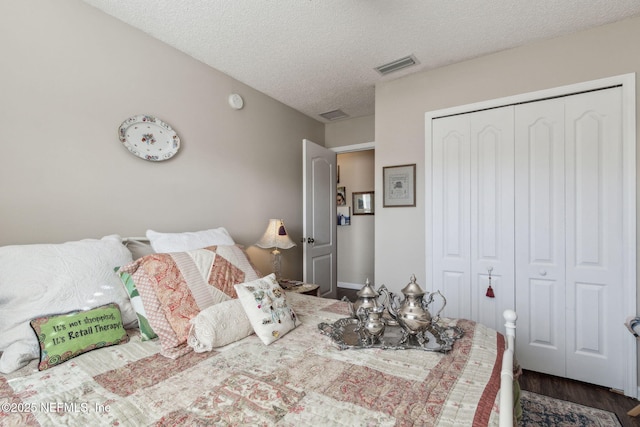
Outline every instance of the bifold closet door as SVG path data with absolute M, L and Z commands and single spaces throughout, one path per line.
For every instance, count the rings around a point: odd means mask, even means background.
M 433 206 L 432 248 L 433 264 L 433 290 L 440 290 L 447 299 L 447 304 L 443 313 L 446 317 L 471 319 L 471 270 L 470 257 L 471 251 L 470 208 L 470 122 L 467 115 L 459 115 L 434 120 L 432 129 L 433 141 L 432 149 L 433 169 L 433 186 L 432 190 Z
M 624 315 L 620 309 L 623 296 L 622 237 L 622 157 L 621 88 L 612 88 L 517 106 L 515 111 L 516 125 L 516 186 L 516 310 L 519 314 L 517 356 L 524 368 L 624 390 L 621 348 L 624 338 Z
M 564 377 L 566 373 L 566 334 L 565 309 L 566 305 L 565 260 L 565 137 L 564 98 L 542 102 L 534 102 L 518 106 L 515 111 L 515 174 L 516 310 L 518 314 L 517 355 L 519 363 L 527 369 Z
M 622 88 L 617 87 L 566 97 L 565 106 L 566 223 L 567 351 L 567 377 L 624 390 L 624 377 L 622 345 L 628 334 L 623 325 L 627 314 L 621 309 L 623 300 L 623 181 Z
M 433 241 L 434 289 L 440 289 L 447 299 L 446 316 L 468 318 L 497 329 L 502 329 L 502 313 L 505 309 L 514 307 L 514 265 L 513 156 L 513 107 L 506 107 L 434 120 L 432 128 L 433 140 L 432 152 L 433 160 Z M 495 298 L 487 297 L 487 291 L 490 284 Z

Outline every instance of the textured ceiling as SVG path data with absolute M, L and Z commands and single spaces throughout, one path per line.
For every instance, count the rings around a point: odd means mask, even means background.
M 339 108 L 353 118 L 374 114 L 375 83 L 419 71 L 438 67 L 543 39 L 555 37 L 640 14 L 640 1 L 636 0 L 118 0 L 82 0 L 248 85 L 322 122 L 326 122 L 319 114 Z M 382 77 L 373 68 L 408 55 L 414 55 L 419 64 Z

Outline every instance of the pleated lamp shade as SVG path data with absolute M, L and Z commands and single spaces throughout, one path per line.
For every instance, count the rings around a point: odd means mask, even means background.
M 281 219 L 270 219 L 266 230 L 264 234 L 256 244 L 256 246 L 267 249 L 269 248 L 288 249 L 297 245 L 292 241 L 287 232 L 283 222 Z
M 281 219 L 270 219 L 266 230 L 264 234 L 256 244 L 256 246 L 267 249 L 274 248 L 272 252 L 272 268 L 277 280 L 280 281 L 281 277 L 281 253 L 278 249 L 288 249 L 297 246 L 289 237 L 283 222 Z

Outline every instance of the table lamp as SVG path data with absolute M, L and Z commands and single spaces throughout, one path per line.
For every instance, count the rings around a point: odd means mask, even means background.
M 289 237 L 285 228 L 283 220 L 279 219 L 270 219 L 266 230 L 264 234 L 256 244 L 256 246 L 267 249 L 274 248 L 272 252 L 272 268 L 278 282 L 281 278 L 281 253 L 278 249 L 288 249 L 297 245 Z

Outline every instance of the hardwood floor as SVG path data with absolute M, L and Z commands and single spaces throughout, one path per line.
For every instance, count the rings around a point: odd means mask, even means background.
M 337 287 L 337 299 L 340 300 L 344 297 L 346 296 L 351 302 L 355 302 L 357 298 L 357 294 L 358 290 L 355 290 Z
M 577 381 L 525 370 L 519 381 L 522 389 L 544 395 L 593 407 L 598 408 L 616 413 L 616 414 L 624 427 L 640 427 L 640 417 L 630 417 L 626 413 L 640 403 L 638 400 L 611 391 L 607 388 L 593 385 Z
M 520 382 L 521 389 L 548 396 L 606 410 L 615 413 L 624 427 L 640 427 L 640 417 L 629 417 L 627 412 L 639 405 L 640 401 L 611 391 L 607 388 L 572 380 L 526 370 L 524 370 Z M 353 302 L 357 299 L 357 290 L 338 288 L 338 300 L 345 296 Z

